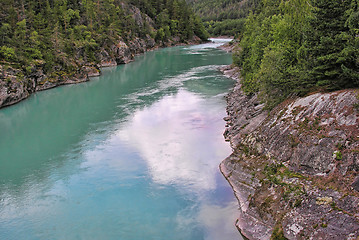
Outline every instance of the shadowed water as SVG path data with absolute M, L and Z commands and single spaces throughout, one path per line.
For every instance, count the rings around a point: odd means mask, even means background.
M 232 81 L 222 76 L 218 70 L 219 66 L 232 63 L 230 55 L 215 48 L 221 43 L 210 43 L 196 46 L 167 48 L 137 57 L 135 62 L 117 67 L 103 69 L 103 75 L 86 83 L 62 87 L 38 93 L 16 105 L 0 110 L 0 239 L 66 239 L 181 240 L 212 240 L 241 239 L 234 225 L 237 214 L 237 203 L 228 184 L 218 170 L 218 164 L 232 151 L 223 138 L 225 107 L 225 95 L 233 85 Z

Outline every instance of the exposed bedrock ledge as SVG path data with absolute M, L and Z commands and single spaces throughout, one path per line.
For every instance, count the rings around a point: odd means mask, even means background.
M 40 91 L 56 87 L 61 85 L 72 84 L 88 81 L 90 77 L 94 76 L 98 76 L 100 72 L 97 66 L 91 65 L 86 65 L 81 67 L 75 72 L 66 74 L 62 72 L 55 73 L 51 75 L 47 75 L 43 73 L 41 65 L 35 65 L 31 66 L 31 73 L 26 76 L 24 76 L 22 71 L 13 68 L 9 66 L 4 66 L 0 65 L 0 108 L 14 104 L 29 97 L 33 92 Z
M 176 37 L 165 43 L 157 44 L 149 35 L 142 39 L 135 38 L 125 43 L 124 39 L 119 38 L 116 44 L 113 45 L 106 49 L 102 48 L 95 54 L 99 64 L 97 64 L 79 60 L 74 66 L 75 71 L 71 73 L 65 73 L 61 66 L 55 66 L 53 72 L 49 74 L 44 74 L 43 69 L 44 62 L 39 60 L 31 66 L 31 73 L 27 73 L 25 77 L 23 71 L 10 66 L 0 65 L 0 108 L 20 102 L 30 96 L 33 92 L 40 91 L 56 87 L 62 85 L 79 83 L 88 81 L 89 77 L 100 76 L 100 67 L 108 67 L 122 64 L 126 64 L 133 61 L 135 55 L 140 54 L 158 48 L 159 46 L 164 47 L 173 46 L 178 44 L 182 45 L 187 44 L 198 44 L 202 42 L 199 38 L 195 36 L 189 41 L 185 43 L 179 43 L 180 39 Z M 83 54 L 83 49 L 77 49 L 79 57 Z
M 227 111 L 225 137 L 230 142 L 234 152 L 221 163 L 220 167 L 223 174 L 231 185 L 238 200 L 241 211 L 236 224 L 244 236 L 250 239 L 269 239 L 273 234 L 282 235 L 289 239 L 356 239 L 359 234 L 359 180 L 358 176 L 359 168 L 359 90 L 351 89 L 328 93 L 316 93 L 302 98 L 286 100 L 270 112 L 266 111 L 256 95 L 247 96 L 241 91 L 239 70 L 228 67 L 221 70 L 228 76 L 238 80 L 237 84 L 227 97 Z

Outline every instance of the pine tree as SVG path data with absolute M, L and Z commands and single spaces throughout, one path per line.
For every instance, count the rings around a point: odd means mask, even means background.
M 353 49 L 349 47 L 355 36 L 350 33 L 348 25 L 346 23 L 348 18 L 347 13 L 350 6 L 350 0 L 336 1 L 338 0 L 314 0 L 313 4 L 315 8 L 312 20 L 310 21 L 311 29 L 308 33 L 308 52 L 311 59 L 310 64 L 312 64 L 310 74 L 317 85 L 332 90 L 354 86 L 358 86 L 359 73 L 358 72 L 358 64 L 353 56 Z

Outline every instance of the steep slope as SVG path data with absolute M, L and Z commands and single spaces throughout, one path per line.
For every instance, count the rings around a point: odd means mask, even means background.
M 192 6 L 195 13 L 201 17 L 208 32 L 213 36 L 226 35 L 232 36 L 237 35 L 242 31 L 244 26 L 245 18 L 249 13 L 255 9 L 259 2 L 258 0 L 193 0 L 186 0 Z
M 268 108 L 272 108 L 287 98 L 293 96 L 301 96 L 314 91 L 329 91 L 359 87 L 359 45 L 358 30 L 359 2 L 355 0 L 331 1 L 315 0 L 293 0 L 289 1 L 281 0 L 261 0 L 256 12 L 248 16 L 240 41 L 240 46 L 233 56 L 234 63 L 241 68 L 242 88 L 246 94 L 260 93 L 261 100 L 265 102 Z
M 184 1 L 160 1 L 92 0 L 43 0 L 39 1 L 29 0 L 5 0 L 0 2 L 0 63 L 0 107 L 13 104 L 26 98 L 33 92 L 50 88 L 60 85 L 87 81 L 89 76 L 98 76 L 100 67 L 122 64 L 132 61 L 135 55 L 159 47 L 168 46 L 181 43 L 200 42 L 207 39 L 207 35 L 200 20 L 196 17 Z
M 357 239 L 359 232 L 359 102 L 358 22 L 359 4 L 356 0 L 335 1 L 307 0 L 262 0 L 255 12 L 247 17 L 241 37 L 233 56 L 235 70 L 225 70 L 225 72 L 240 81 L 228 97 L 226 139 L 231 142 L 234 153 L 222 162 L 221 170 L 232 186 L 240 204 L 241 210 L 237 225 L 241 232 L 250 239 Z
M 224 135 L 231 144 L 233 152 L 220 166 L 222 172 L 230 183 L 239 202 L 241 213 L 236 224 L 240 231 L 250 239 L 299 239 L 356 239 L 359 234 L 359 102 L 359 89 L 344 90 L 328 93 L 316 93 L 305 97 L 287 100 L 270 111 L 266 111 L 256 95 L 245 95 L 241 89 L 241 85 L 239 81 L 236 87 L 228 96 L 227 119 L 227 128 Z M 226 74 L 239 80 L 239 69 L 223 69 Z
M 187 2 L 193 5 L 193 9 L 203 20 L 208 21 L 212 20 L 215 21 L 219 21 L 227 19 L 234 19 L 243 18 L 247 15 L 250 8 L 254 5 L 254 1 L 246 0 L 222 0 L 218 1 L 212 0 L 188 0 Z

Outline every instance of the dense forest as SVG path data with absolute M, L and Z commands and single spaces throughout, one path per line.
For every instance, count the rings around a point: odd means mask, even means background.
M 138 39 L 154 40 L 158 42 L 151 45 L 160 45 L 167 42 L 185 42 L 191 39 L 196 35 L 203 40 L 207 39 L 207 34 L 199 18 L 195 16 L 184 0 L 0 0 L 0 64 L 4 66 L 11 66 L 22 71 L 16 75 L 20 78 L 30 74 L 35 66 L 40 67 L 45 74 L 56 75 L 70 73 L 76 71 L 85 64 L 95 65 L 99 63 L 99 54 L 103 49 L 108 53 L 114 52 L 110 49 L 122 42 L 131 47 L 131 41 Z
M 233 55 L 234 63 L 241 68 L 243 89 L 248 94 L 259 93 L 269 108 L 274 106 L 287 97 L 303 95 L 310 91 L 327 90 L 334 90 L 359 86 L 359 0 L 345 0 L 341 1 L 333 0 L 293 0 L 289 1 L 281 0 L 263 0 L 247 18 L 241 35 L 240 50 Z
M 243 30 L 245 19 L 253 9 L 254 10 L 260 1 L 258 0 L 187 0 L 191 5 L 196 14 L 201 17 L 207 30 L 211 35 L 216 36 L 224 35 L 231 36 L 238 36 L 241 31 Z
M 100 66 L 101 61 L 109 59 L 120 51 L 131 51 L 135 53 L 157 46 L 187 41 L 196 36 L 205 41 L 208 36 L 204 26 L 214 35 L 236 35 L 240 40 L 240 50 L 233 54 L 234 63 L 240 67 L 243 80 L 243 89 L 248 94 L 259 93 L 270 109 L 287 97 L 305 94 L 310 91 L 339 89 L 359 86 L 359 0 L 328 1 L 322 0 L 223 0 L 219 1 L 205 0 L 188 0 L 200 17 L 206 21 L 203 25 L 200 18 L 193 13 L 184 0 L 1 0 L 0 5 L 0 73 L 11 67 L 7 74 L 0 74 L 1 81 L 10 82 L 9 74 L 16 75 L 17 81 L 26 80 L 30 75 L 34 79 L 32 85 L 42 82 L 60 81 L 66 75 L 70 78 L 78 73 L 83 66 Z

